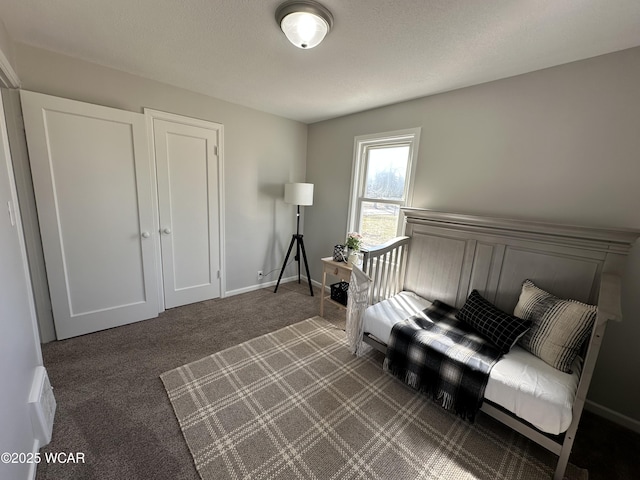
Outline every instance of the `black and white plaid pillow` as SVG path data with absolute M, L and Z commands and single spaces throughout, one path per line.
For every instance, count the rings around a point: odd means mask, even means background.
M 503 353 L 507 353 L 511 348 L 531 327 L 532 321 L 519 318 L 509 314 L 501 310 L 480 295 L 477 290 L 473 290 L 462 308 L 455 316 L 471 326 L 486 338 L 497 346 Z
M 582 345 L 586 341 L 590 334 L 597 315 L 597 307 L 572 300 L 561 299 L 539 288 L 529 280 L 524 280 L 518 303 L 514 310 L 514 315 L 523 318 L 532 320 L 532 327 L 520 340 L 520 345 L 553 367 L 563 372 L 570 373 L 572 364 Z

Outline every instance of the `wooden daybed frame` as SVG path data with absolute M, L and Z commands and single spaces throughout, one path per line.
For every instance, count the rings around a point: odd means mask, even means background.
M 370 306 L 404 290 L 411 291 L 430 301 L 438 299 L 461 308 L 471 290 L 476 289 L 486 298 L 504 311 L 512 312 L 517 302 L 523 280 L 529 279 L 542 288 L 558 296 L 598 305 L 597 319 L 584 354 L 584 363 L 573 406 L 572 422 L 566 431 L 559 435 L 546 434 L 502 408 L 485 400 L 481 410 L 559 456 L 553 479 L 562 480 L 567 465 L 606 326 L 609 320 L 621 321 L 620 294 L 620 279 L 627 253 L 640 234 L 636 231 L 581 227 L 438 212 L 404 207 L 405 235 L 364 253 L 363 269 L 373 281 L 368 293 Z M 381 352 L 386 353 L 386 344 L 365 333 L 362 340 Z

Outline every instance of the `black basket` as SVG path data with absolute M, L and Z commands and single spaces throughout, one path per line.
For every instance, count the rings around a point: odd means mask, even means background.
M 331 289 L 330 298 L 333 300 L 343 305 L 347 306 L 348 293 L 349 283 L 342 281 L 337 283 L 330 285 L 330 291 Z

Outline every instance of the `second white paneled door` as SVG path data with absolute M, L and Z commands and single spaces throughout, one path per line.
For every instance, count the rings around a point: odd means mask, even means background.
M 144 109 L 152 128 L 157 172 L 159 217 L 165 307 L 170 308 L 221 296 L 221 204 L 222 200 L 221 169 L 222 125 L 152 110 Z

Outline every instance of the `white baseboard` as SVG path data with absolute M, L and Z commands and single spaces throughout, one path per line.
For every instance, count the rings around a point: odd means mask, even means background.
M 238 289 L 225 292 L 225 296 L 232 296 L 249 292 L 273 286 L 274 288 L 277 283 L 277 280 L 271 280 L 273 281 L 264 282 L 246 287 Z M 284 278 L 279 282 L 282 284 L 288 283 L 293 281 L 297 281 L 297 275 L 290 277 Z M 307 282 L 306 277 L 302 276 L 300 277 L 305 281 L 303 282 Z
M 609 408 L 589 400 L 586 400 L 585 409 L 615 423 L 631 430 L 637 433 L 640 433 L 640 421 L 624 415 Z

